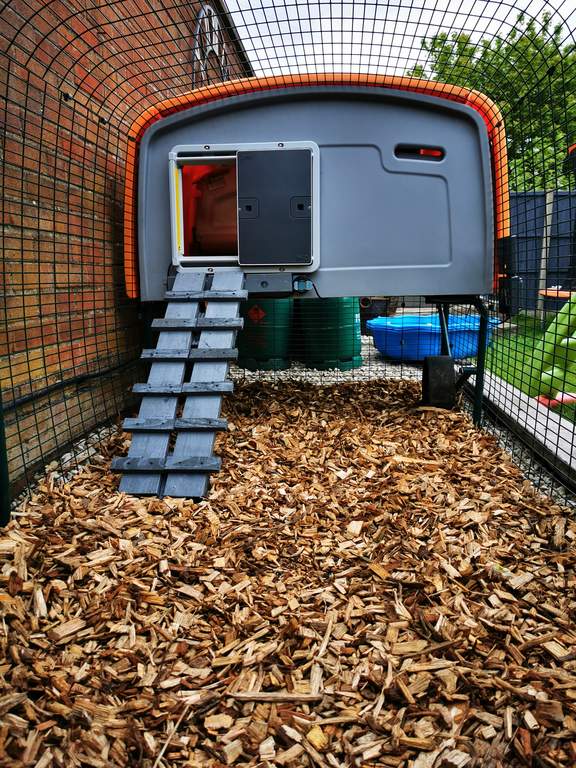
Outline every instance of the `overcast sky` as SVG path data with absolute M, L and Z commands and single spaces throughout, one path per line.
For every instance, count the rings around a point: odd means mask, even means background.
M 426 64 L 426 54 L 421 50 L 420 39 L 442 31 L 466 31 L 476 39 L 486 35 L 506 36 L 515 24 L 520 11 L 539 18 L 545 12 L 551 13 L 556 21 L 563 24 L 567 43 L 576 29 L 576 0 L 558 0 L 553 3 L 543 0 L 423 0 L 387 2 L 305 2 L 297 0 L 228 0 L 227 5 L 257 76 L 302 71 L 347 71 L 401 74 L 418 62 Z

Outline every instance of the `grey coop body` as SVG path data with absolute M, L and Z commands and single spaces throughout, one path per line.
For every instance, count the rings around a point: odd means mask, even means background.
M 443 98 L 388 89 L 332 86 L 263 91 L 224 99 L 188 109 L 158 121 L 146 131 L 140 145 L 138 176 L 138 247 L 141 300 L 163 300 L 170 271 L 210 267 L 242 266 L 246 274 L 246 288 L 251 292 L 291 293 L 295 279 L 303 276 L 314 284 L 299 282 L 310 294 L 325 297 L 376 295 L 479 295 L 492 290 L 495 236 L 491 149 L 486 124 L 477 109 Z M 193 222 L 184 203 L 192 183 L 195 196 L 207 192 L 185 169 L 212 166 L 212 178 L 222 177 L 226 190 L 211 208 L 197 204 Z M 201 237 L 184 237 L 192 232 L 202 233 L 209 229 L 223 232 L 220 251 L 215 237 L 207 248 Z

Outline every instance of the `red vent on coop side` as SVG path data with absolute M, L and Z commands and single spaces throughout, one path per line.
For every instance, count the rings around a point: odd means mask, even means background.
M 437 161 L 442 160 L 445 156 L 445 152 L 443 148 L 439 147 L 424 146 L 408 144 L 398 144 L 395 149 L 395 156 L 400 159 L 404 159 L 433 160 Z

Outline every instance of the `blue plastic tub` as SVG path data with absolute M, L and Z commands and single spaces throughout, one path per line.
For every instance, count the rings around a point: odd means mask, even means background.
M 400 315 L 393 317 L 379 317 L 367 321 L 367 327 L 372 333 L 375 346 L 382 355 L 395 360 L 408 361 L 421 361 L 427 356 L 441 354 L 441 329 L 438 315 Z M 452 349 L 452 354 L 455 359 L 461 359 L 477 356 L 480 319 L 477 315 L 449 316 L 448 330 Z M 499 324 L 497 320 L 491 319 L 488 330 L 487 343 L 490 342 L 493 325 Z

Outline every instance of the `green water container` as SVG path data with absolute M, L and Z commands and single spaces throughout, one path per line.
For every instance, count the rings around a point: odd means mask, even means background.
M 361 344 L 360 307 L 358 298 L 305 299 L 300 302 L 300 314 L 301 330 L 304 341 L 304 362 L 308 367 L 321 370 L 338 369 L 342 371 L 362 367 Z
M 305 362 L 305 342 L 302 324 L 302 312 L 301 307 L 308 301 L 307 299 L 295 298 L 294 303 L 292 326 L 291 347 L 291 357 L 292 361 Z
M 238 366 L 252 370 L 283 370 L 290 367 L 290 344 L 293 310 L 293 298 L 285 298 L 281 299 L 251 299 L 241 303 L 241 315 L 244 319 L 244 329 L 238 333 Z

